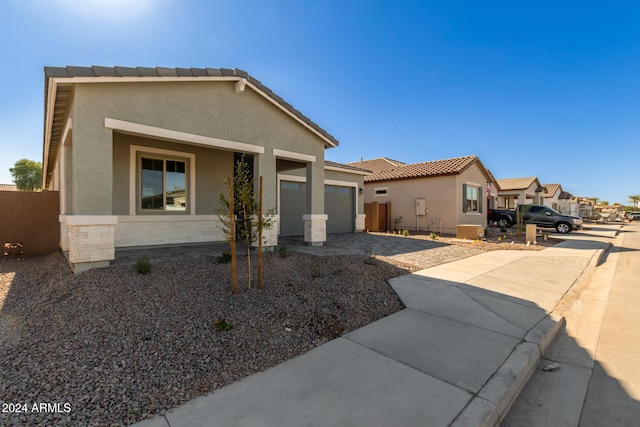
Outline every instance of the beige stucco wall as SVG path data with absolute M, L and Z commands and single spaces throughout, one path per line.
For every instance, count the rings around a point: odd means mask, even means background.
M 457 178 L 457 210 L 457 225 L 466 224 L 480 225 L 484 229 L 487 224 L 487 211 L 488 207 L 487 192 L 487 175 L 475 164 L 456 176 Z M 478 186 L 480 192 L 481 212 L 477 213 L 471 212 L 463 213 L 463 184 Z
M 414 230 L 418 229 L 439 232 L 446 234 L 455 234 L 457 224 L 472 224 L 486 226 L 486 177 L 478 167 L 474 165 L 460 175 L 453 175 L 370 183 L 365 183 L 364 202 L 391 203 L 391 227 L 395 227 L 395 219 L 403 218 L 396 228 Z M 483 197 L 482 202 L 482 213 L 464 213 L 462 204 L 463 184 L 480 185 Z M 416 216 L 416 199 L 425 199 L 428 213 L 420 217 Z M 387 188 L 387 195 L 375 195 L 376 188 Z M 443 225 L 440 231 L 440 220 Z
M 196 215 L 211 215 L 220 207 L 218 195 L 222 190 L 226 196 L 227 188 L 225 180 L 233 174 L 233 152 L 157 140 L 114 132 L 113 141 L 113 186 L 114 190 L 112 210 L 114 215 L 128 215 L 130 210 L 129 202 L 130 174 L 130 158 L 131 146 L 148 147 L 152 149 L 158 149 L 176 151 L 182 153 L 189 153 L 195 155 L 195 163 L 188 167 L 190 175 L 195 169 L 196 179 Z M 187 215 L 189 212 L 162 213 L 164 214 Z M 142 215 L 155 213 L 137 212 Z M 136 189 L 140 183 L 136 181 Z M 191 176 L 187 176 L 188 183 Z
M 177 131 L 266 147 L 265 154 L 259 156 L 258 165 L 264 172 L 264 197 L 265 209 L 275 207 L 276 187 L 273 148 L 316 156 L 318 165 L 324 161 L 324 141 L 263 97 L 247 88 L 243 93 L 234 93 L 235 84 L 228 82 L 168 82 L 164 83 L 141 83 L 77 84 L 74 93 L 75 99 L 71 113 L 74 125 L 73 145 L 74 181 L 72 188 L 74 193 L 72 210 L 73 214 L 110 214 L 115 207 L 119 212 L 123 206 L 120 194 L 123 177 L 111 175 L 114 170 L 113 160 L 122 158 L 122 152 L 113 153 L 112 131 L 104 127 L 104 118 L 112 118 Z M 312 202 L 314 213 L 321 213 L 324 208 L 323 192 L 319 190 L 319 194 Z M 310 176 L 321 181 L 317 185 L 321 188 L 324 175 L 323 167 L 313 167 Z M 114 185 L 117 185 L 117 195 L 114 199 Z
M 318 219 L 324 212 L 324 156 L 325 140 L 248 86 L 243 92 L 235 93 L 235 82 L 145 82 L 141 83 L 84 83 L 75 85 L 69 109 L 69 117 L 73 125 L 57 170 L 63 180 L 64 200 L 62 211 L 67 219 L 61 220 L 64 246 L 71 250 L 71 236 L 68 218 L 88 229 L 97 229 L 103 224 L 93 224 L 92 217 L 99 216 L 108 222 L 113 231 L 110 236 L 115 247 L 223 240 L 215 212 L 219 205 L 218 193 L 227 190 L 224 180 L 233 172 L 233 152 L 214 147 L 173 140 L 165 140 L 138 135 L 134 136 L 105 126 L 105 118 L 166 130 L 207 137 L 235 143 L 264 147 L 264 154 L 254 154 L 255 175 L 264 177 L 263 204 L 265 210 L 276 207 L 277 190 L 275 149 L 317 159 L 304 171 L 314 193 L 310 200 L 310 210 L 319 228 L 313 237 L 320 242 L 324 241 L 324 223 Z M 132 168 L 132 145 L 158 150 L 178 151 L 187 155 L 190 163 L 187 175 L 190 196 L 195 202 L 195 212 L 142 212 L 131 206 L 131 188 L 138 192 L 138 171 Z M 103 256 L 82 246 L 69 256 L 78 264 Z M 195 174 L 195 183 L 190 179 Z

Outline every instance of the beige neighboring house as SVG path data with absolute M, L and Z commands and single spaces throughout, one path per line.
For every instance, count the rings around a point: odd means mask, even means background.
M 563 190 L 561 184 L 544 184 L 543 186 L 546 190 L 543 201 L 543 204 L 563 214 L 567 215 L 578 216 L 578 204 L 573 202 L 573 197 L 570 193 Z
M 560 198 L 563 192 L 561 184 L 544 184 L 543 186 L 546 190 L 543 200 L 543 204 L 555 210 L 560 211 Z
M 253 165 L 254 177 L 262 176 L 264 181 L 264 209 L 276 208 L 274 228 L 265 235 L 265 246 L 277 246 L 279 236 L 300 234 L 309 245 L 322 246 L 330 232 L 352 232 L 364 229 L 364 204 L 359 192 L 367 172 L 357 168 L 325 161 L 325 150 L 339 145 L 335 138 L 246 72 L 237 69 L 94 67 L 45 67 L 45 103 L 43 173 L 44 189 L 60 191 L 61 246 L 75 272 L 109 265 L 117 248 L 207 242 L 224 240 L 216 212 L 219 207 L 219 192 L 227 193 L 225 179 L 233 174 L 234 164 L 242 155 Z
M 16 184 L 0 184 L 0 191 L 18 191 L 17 186 Z
M 364 196 L 367 218 L 366 228 L 373 231 L 381 231 L 392 229 L 425 230 L 450 234 L 456 234 L 457 225 L 476 225 L 486 227 L 486 212 L 488 201 L 487 184 L 492 182 L 492 176 L 476 155 L 420 163 L 408 164 L 387 158 L 380 158 L 349 163 L 350 166 L 371 170 L 372 174 L 364 177 Z
M 522 178 L 516 178 L 498 179 L 497 182 L 499 187 L 497 209 L 513 209 L 518 205 L 529 204 L 542 205 L 545 194 L 545 188 L 540 183 L 537 177 L 526 177 Z
M 562 191 L 558 199 L 558 211 L 563 214 L 568 215 L 575 216 L 579 216 L 579 204 L 570 192 Z

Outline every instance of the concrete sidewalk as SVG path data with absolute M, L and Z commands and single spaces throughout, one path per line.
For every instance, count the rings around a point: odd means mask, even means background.
M 530 376 L 538 361 L 564 321 L 549 315 L 565 294 L 597 262 L 608 246 L 606 229 L 600 237 L 587 232 L 544 251 L 503 251 L 489 252 L 433 267 L 391 280 L 391 284 L 407 308 L 316 348 L 302 355 L 196 399 L 161 416 L 138 423 L 136 427 L 221 426 L 415 426 L 494 426 L 505 414 Z

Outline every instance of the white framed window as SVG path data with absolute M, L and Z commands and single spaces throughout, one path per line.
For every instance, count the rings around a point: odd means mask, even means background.
M 375 187 L 374 190 L 374 196 L 384 196 L 388 195 L 388 187 Z
M 131 162 L 130 179 L 130 215 L 175 213 L 195 214 L 195 154 L 133 145 L 130 149 Z
M 478 185 L 468 184 L 463 184 L 463 213 L 482 213 L 482 187 Z
M 140 157 L 140 169 L 141 173 L 140 177 L 141 187 L 140 210 L 169 211 L 186 211 L 187 201 L 186 171 L 187 167 L 187 161 L 174 159 L 160 158 L 142 155 Z

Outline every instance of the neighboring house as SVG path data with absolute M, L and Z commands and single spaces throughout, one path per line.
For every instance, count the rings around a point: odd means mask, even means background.
M 274 229 L 265 234 L 265 246 L 277 246 L 279 235 L 301 235 L 309 245 L 322 245 L 328 232 L 351 232 L 364 229 L 364 205 L 359 193 L 366 170 L 324 161 L 324 150 L 339 145 L 335 138 L 247 73 L 238 69 L 86 67 L 46 67 L 45 72 L 45 101 L 43 179 L 45 189 L 60 191 L 61 246 L 75 272 L 108 265 L 115 255 L 115 248 L 217 241 L 225 240 L 215 211 L 220 207 L 218 195 L 227 193 L 226 178 L 233 174 L 234 164 L 242 156 L 253 165 L 254 177 L 262 176 L 264 183 L 263 210 L 276 209 Z
M 0 191 L 18 191 L 17 189 L 17 185 L 15 184 L 0 184 Z
M 596 218 L 595 201 L 591 199 L 583 197 L 577 197 L 575 200 L 578 206 L 578 212 L 577 216 L 587 219 L 592 219 Z
M 543 186 L 546 190 L 543 200 L 543 204 L 557 211 L 561 210 L 560 209 L 560 198 L 563 192 L 561 184 L 544 184 Z
M 487 183 L 491 181 L 491 175 L 476 155 L 456 158 L 410 164 L 382 158 L 349 163 L 350 166 L 371 170 L 372 174 L 364 177 L 364 195 L 367 218 L 367 229 L 374 231 L 383 231 L 391 229 L 427 230 L 456 235 L 456 225 L 469 224 L 486 227 L 486 212 L 488 199 Z
M 545 189 L 540 183 L 537 177 L 526 177 L 522 178 L 514 178 L 502 179 L 496 180 L 500 189 L 498 192 L 498 209 L 514 209 L 516 205 L 527 204 L 531 204 L 542 205 L 545 193 Z
M 567 215 L 578 216 L 578 203 L 576 203 L 575 199 L 570 193 L 562 190 L 558 198 L 558 211 L 563 214 Z

